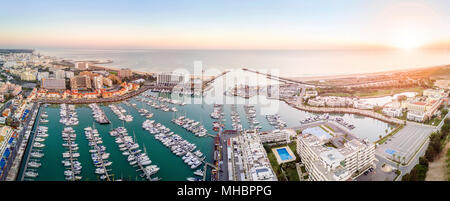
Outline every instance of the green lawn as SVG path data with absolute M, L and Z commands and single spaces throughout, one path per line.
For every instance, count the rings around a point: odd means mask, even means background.
M 285 174 L 282 173 L 280 166 L 277 161 L 275 155 L 272 151 L 272 148 L 281 147 L 283 146 L 277 146 L 273 147 L 265 146 L 266 151 L 268 155 L 269 160 L 274 171 L 277 175 L 278 180 L 283 181 L 285 181 L 285 177 L 287 177 L 288 181 L 299 181 L 299 176 L 296 169 L 295 163 L 299 162 L 300 160 L 298 155 L 295 150 L 296 150 L 296 143 L 295 141 L 292 143 L 288 144 L 289 148 L 293 151 L 295 155 L 297 160 L 287 163 L 283 163 L 282 165 L 285 172 Z
M 363 89 L 359 91 L 357 91 L 353 93 L 340 92 L 328 93 L 322 93 L 319 95 L 324 96 L 330 96 L 349 97 L 362 97 L 360 98 L 376 97 L 392 95 L 404 92 L 416 92 L 420 95 L 423 91 L 423 89 L 419 87 L 412 87 L 410 88 L 386 89 L 380 90 L 368 91 Z

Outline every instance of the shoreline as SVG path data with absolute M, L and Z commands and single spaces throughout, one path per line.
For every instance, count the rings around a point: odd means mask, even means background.
M 306 76 L 284 77 L 292 80 L 305 82 L 310 81 L 326 80 L 341 79 L 347 78 L 364 77 L 376 76 L 394 73 L 406 72 L 420 70 L 424 70 L 432 68 L 435 68 L 450 67 L 450 63 L 445 65 L 438 65 L 423 67 L 397 70 L 385 71 L 378 72 L 360 73 L 345 74 L 339 75 L 335 75 L 315 76 Z

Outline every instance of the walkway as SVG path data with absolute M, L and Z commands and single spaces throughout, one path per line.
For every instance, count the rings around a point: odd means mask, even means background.
M 85 99 L 38 99 L 34 101 L 36 102 L 52 104 L 84 104 L 99 103 L 114 102 L 118 102 L 129 99 L 142 93 L 148 90 L 153 88 L 153 86 L 148 86 L 146 85 L 135 91 L 133 91 L 124 95 L 112 97 L 113 98 L 105 98 Z

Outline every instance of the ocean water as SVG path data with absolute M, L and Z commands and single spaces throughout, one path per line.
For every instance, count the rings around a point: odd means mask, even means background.
M 201 61 L 205 69 L 216 69 L 220 71 L 227 69 L 249 68 L 261 70 L 278 70 L 280 75 L 293 77 L 335 75 L 376 72 L 450 64 L 450 49 L 432 50 L 110 50 L 88 49 L 37 49 L 37 52 L 47 55 L 61 58 L 77 60 L 93 60 L 97 59 L 106 60 L 111 60 L 114 62 L 105 66 L 115 67 L 125 67 L 140 71 L 149 72 L 172 71 L 176 69 L 185 69 L 193 73 L 194 61 Z

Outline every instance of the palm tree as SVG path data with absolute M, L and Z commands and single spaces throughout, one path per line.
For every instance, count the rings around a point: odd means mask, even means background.
M 397 155 L 393 154 L 392 153 L 392 158 L 395 162 L 395 158 L 397 158 L 395 156 Z
M 407 164 L 406 163 L 406 159 L 405 161 L 406 157 L 404 155 L 403 157 L 403 163 Z

